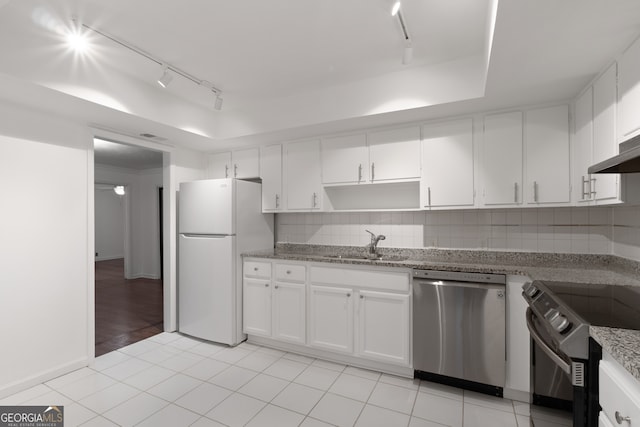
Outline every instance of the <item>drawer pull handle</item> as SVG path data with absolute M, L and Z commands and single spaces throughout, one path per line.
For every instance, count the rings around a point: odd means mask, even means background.
M 364 295 L 360 295 L 360 299 L 364 299 Z
M 275 289 L 278 289 L 280 287 L 277 285 L 275 285 Z
M 254 267 L 254 271 L 258 271 L 258 267 Z
M 267 283 L 265 283 L 265 287 L 269 287 L 269 284 Z
M 346 296 L 349 297 L 351 296 L 351 293 L 347 293 Z
M 620 424 L 622 424 L 624 420 L 625 421 L 629 423 L 630 423 L 631 419 L 629 416 L 627 416 L 623 417 L 617 410 L 615 413 L 615 418 L 617 423 Z
M 291 274 L 291 270 L 287 270 L 286 273 L 287 274 Z

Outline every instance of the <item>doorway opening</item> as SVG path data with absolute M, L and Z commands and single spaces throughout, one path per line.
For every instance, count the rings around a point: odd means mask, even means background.
M 94 138 L 95 223 L 95 356 L 101 355 L 160 333 L 164 330 L 164 320 L 162 266 L 163 242 L 161 230 L 163 203 L 161 198 L 163 153 L 155 150 Z M 116 194 L 115 187 L 122 187 L 124 194 Z

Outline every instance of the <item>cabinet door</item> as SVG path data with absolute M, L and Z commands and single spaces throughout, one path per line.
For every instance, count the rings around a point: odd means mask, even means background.
M 573 184 L 572 188 L 574 193 L 573 199 L 582 204 L 591 202 L 590 179 L 587 169 L 593 163 L 592 158 L 593 134 L 593 90 L 590 88 L 576 100 L 575 109 L 575 137 L 573 143 Z
M 618 140 L 624 140 L 640 129 L 640 116 L 637 111 L 640 111 L 640 39 L 637 39 L 623 54 L 618 64 L 619 104 L 619 124 Z
M 472 130 L 472 119 L 464 119 L 443 123 L 430 124 L 423 127 L 423 206 L 428 207 L 474 205 L 473 141 Z
M 260 148 L 260 168 L 262 183 L 262 211 L 273 211 L 282 208 L 282 148 L 280 144 Z
M 373 132 L 368 133 L 367 139 L 368 139 L 370 163 L 370 180 L 373 182 L 403 179 L 415 179 L 420 178 L 421 171 L 420 156 L 420 128 L 417 126 Z
M 230 178 L 231 152 L 224 152 L 222 153 L 217 153 L 209 155 L 208 170 L 207 178 L 213 179 Z
M 285 171 L 285 177 L 287 208 L 293 210 L 300 210 L 321 209 L 321 203 L 320 142 L 316 141 L 306 141 L 287 144 L 286 148 Z
M 306 324 L 305 297 L 305 285 L 303 284 L 280 282 L 276 282 L 274 286 L 273 295 L 273 338 L 285 341 L 301 344 L 305 344 L 305 328 Z
M 350 183 L 356 183 L 365 182 L 369 180 L 368 169 L 369 160 L 365 134 L 358 134 L 356 135 L 340 136 L 323 139 L 321 143 L 322 181 L 325 184 Z
M 259 171 L 259 149 L 257 148 L 235 151 L 232 153 L 233 171 L 233 177 L 241 179 L 252 178 L 257 178 L 260 176 Z
M 410 300 L 408 295 L 368 291 L 360 291 L 358 301 L 358 355 L 366 358 L 408 366 L 409 362 L 410 322 Z
M 613 425 L 608 419 L 604 411 L 600 411 L 599 413 L 598 422 L 598 427 L 613 427 Z
M 271 336 L 271 286 L 269 280 L 249 279 L 245 277 L 243 281 L 243 332 L 247 334 L 266 336 Z
M 569 140 L 568 105 L 564 105 L 528 111 L 525 117 L 525 137 L 527 178 L 525 188 L 525 199 L 528 204 L 555 203 L 564 203 L 570 201 L 569 154 Z
M 310 285 L 309 341 L 310 346 L 346 353 L 353 353 L 353 291 L 349 289 Z
M 522 150 L 523 126 L 521 112 L 511 112 L 509 113 L 486 116 L 484 120 L 484 133 L 482 153 L 484 186 L 483 194 L 485 205 L 503 204 L 510 205 L 522 203 L 522 169 L 523 163 Z
M 617 89 L 617 69 L 615 63 L 595 82 L 593 89 L 593 158 L 593 163 L 597 163 L 618 154 L 618 145 L 616 139 L 616 111 Z M 592 187 L 591 189 L 592 197 L 600 201 L 609 200 L 616 201 L 618 197 L 618 187 L 619 174 L 593 174 L 591 178 Z

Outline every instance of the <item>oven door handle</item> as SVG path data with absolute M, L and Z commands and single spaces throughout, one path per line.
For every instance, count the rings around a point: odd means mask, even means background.
M 536 342 L 546 355 L 550 357 L 554 363 L 558 366 L 565 372 L 570 375 L 571 373 L 571 369 L 570 365 L 547 344 L 540 335 L 533 323 L 533 314 L 530 308 L 527 308 L 526 319 L 527 327 L 533 340 Z

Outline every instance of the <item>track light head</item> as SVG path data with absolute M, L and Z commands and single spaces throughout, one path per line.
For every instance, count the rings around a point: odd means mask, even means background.
M 164 66 L 162 75 L 157 81 L 157 82 L 161 87 L 165 88 L 170 84 L 173 79 L 173 77 L 169 72 L 168 68 Z
M 401 6 L 401 2 L 398 0 L 394 2 L 394 3 L 391 10 L 391 16 L 396 16 L 399 11 Z
M 222 109 L 223 99 L 220 94 L 216 94 L 215 102 L 214 105 L 214 109 L 218 111 L 219 111 Z
M 405 46 L 403 54 L 402 63 L 403 65 L 407 65 L 412 61 L 413 55 L 413 48 L 411 44 L 412 43 L 407 43 Z

